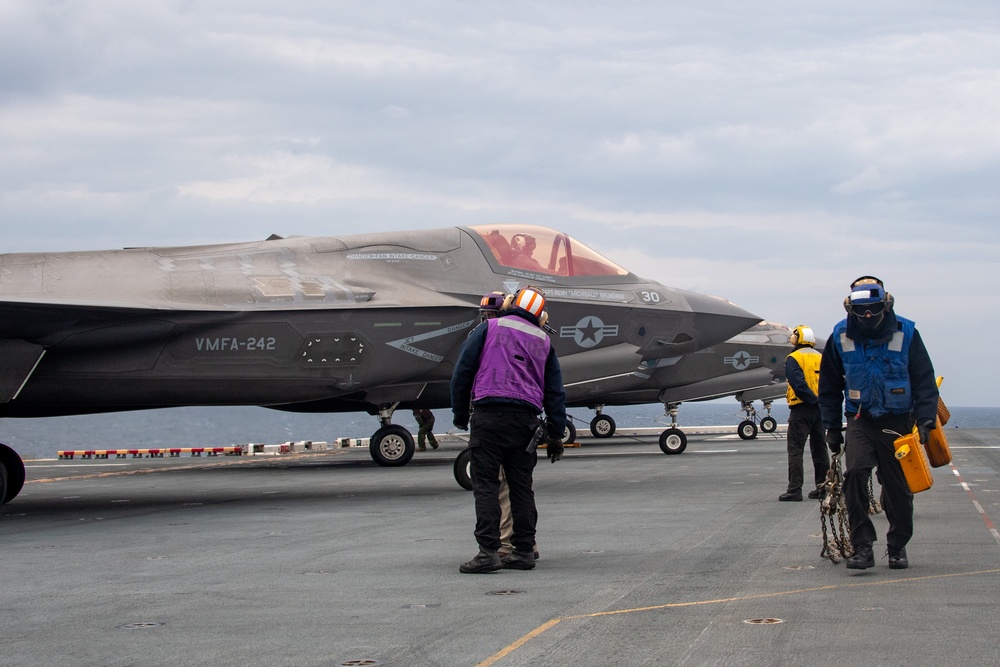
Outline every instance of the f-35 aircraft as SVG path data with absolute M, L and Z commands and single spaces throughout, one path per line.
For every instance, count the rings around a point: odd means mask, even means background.
M 753 401 L 762 400 L 768 415 L 759 420 L 761 430 L 772 433 L 778 425 L 770 415 L 770 402 L 784 396 L 787 386 L 784 377 L 785 358 L 793 349 L 788 340 L 791 330 L 783 324 L 761 322 L 726 341 L 688 354 L 647 360 L 627 376 L 589 379 L 567 385 L 569 406 L 591 408 L 597 412 L 590 425 L 591 433 L 598 438 L 613 436 L 616 428 L 615 420 L 603 412 L 604 406 L 662 403 L 672 423 L 660 436 L 660 449 L 667 454 L 680 454 L 687 446 L 686 436 L 675 422 L 680 403 L 709 400 L 734 395 L 741 404 L 747 416 L 736 429 L 742 439 L 751 439 L 757 436 L 757 421 Z
M 381 465 L 404 465 L 414 453 L 413 436 L 390 420 L 396 408 L 448 406 L 447 386 L 460 345 L 478 322 L 478 304 L 483 293 L 500 288 L 511 293 L 528 284 L 543 288 L 566 383 L 629 372 L 644 361 L 687 354 L 724 341 L 762 319 L 723 299 L 680 290 L 638 277 L 565 233 L 542 227 L 509 224 L 331 237 L 272 237 L 264 241 L 205 246 L 0 255 L 0 417 L 37 417 L 185 406 L 252 405 L 301 412 L 367 411 L 381 422 L 371 439 L 370 454 Z M 0 501 L 9 502 L 24 483 L 24 464 L 13 449 L 0 444 Z

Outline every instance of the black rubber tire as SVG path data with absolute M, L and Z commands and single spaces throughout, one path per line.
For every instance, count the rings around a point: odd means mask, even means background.
M 746 440 L 752 440 L 757 437 L 758 429 L 754 421 L 748 419 L 741 422 L 738 426 L 738 434 L 741 439 Z
M 760 420 L 760 430 L 765 433 L 772 433 L 776 431 L 778 425 L 776 420 L 772 417 L 768 416 Z
M 601 414 L 594 417 L 590 424 L 590 428 L 592 435 L 596 438 L 609 438 L 614 435 L 616 428 L 615 420 L 610 416 Z
M 405 428 L 399 425 L 388 425 L 377 430 L 370 439 L 370 453 L 373 459 L 378 465 L 386 467 L 397 467 L 406 465 L 414 455 L 415 449 L 414 440 L 411 433 Z
M 563 441 L 565 443 L 575 443 L 577 436 L 577 430 L 571 419 L 567 418 Z
M 0 504 L 4 504 L 14 499 L 22 490 L 25 480 L 25 470 L 23 462 L 19 455 L 12 449 L 6 445 L 0 444 L 0 474 L 4 477 L 0 481 Z
M 687 443 L 686 433 L 676 428 L 668 428 L 662 432 L 659 438 L 659 445 L 662 452 L 668 455 L 675 455 L 680 454 L 686 449 Z
M 471 477 L 471 449 L 467 447 L 460 452 L 455 460 L 453 467 L 453 471 L 456 482 L 465 490 L 471 491 L 473 488 Z

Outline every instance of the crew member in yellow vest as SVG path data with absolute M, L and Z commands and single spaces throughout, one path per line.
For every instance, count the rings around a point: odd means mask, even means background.
M 815 348 L 816 338 L 812 328 L 800 324 L 793 331 L 788 340 L 795 348 L 786 358 L 785 373 L 788 386 L 786 397 L 789 407 L 787 438 L 788 468 L 788 484 L 786 492 L 779 496 L 779 501 L 803 501 L 802 489 L 804 480 L 803 462 L 805 445 L 808 439 L 814 470 L 815 487 L 807 494 L 810 499 L 821 499 L 820 488 L 824 482 L 830 463 L 818 400 L 819 372 L 822 355 Z

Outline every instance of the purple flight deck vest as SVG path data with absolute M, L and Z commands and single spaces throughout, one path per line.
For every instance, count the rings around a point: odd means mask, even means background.
M 537 326 L 517 316 L 506 316 L 486 321 L 488 327 L 478 370 L 475 377 L 472 392 L 472 402 L 486 398 L 509 398 L 529 402 L 541 412 L 543 407 L 546 362 L 550 347 L 548 336 Z

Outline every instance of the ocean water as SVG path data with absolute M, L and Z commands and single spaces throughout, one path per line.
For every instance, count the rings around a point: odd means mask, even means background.
M 305 440 L 330 442 L 339 437 L 368 437 L 379 427 L 378 419 L 364 413 L 297 414 L 252 407 L 187 407 L 159 410 L 36 419 L 0 419 L 0 441 L 12 447 L 25 459 L 55 458 L 60 449 L 84 449 L 216 446 L 250 443 L 276 443 Z M 738 403 L 731 398 L 681 405 L 677 419 L 680 426 L 735 425 L 745 417 Z M 670 422 L 659 404 L 636 406 L 608 407 L 603 413 L 612 417 L 619 427 L 658 427 Z M 1000 428 L 1000 408 L 950 407 L 951 419 L 945 428 Z M 571 409 L 570 413 L 578 430 L 587 433 L 594 412 L 584 409 Z M 436 432 L 452 430 L 450 410 L 436 410 Z M 393 421 L 416 432 L 416 425 L 409 411 L 399 411 Z M 781 423 L 787 421 L 788 411 L 785 401 L 776 401 L 771 415 Z M 760 409 L 757 417 L 765 415 Z

